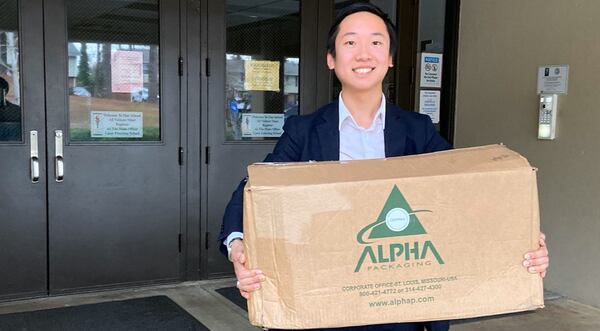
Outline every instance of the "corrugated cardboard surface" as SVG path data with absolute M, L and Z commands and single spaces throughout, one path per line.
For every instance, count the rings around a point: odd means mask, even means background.
M 261 289 L 253 294 L 249 302 L 249 317 L 252 324 L 265 327 L 294 329 L 464 318 L 543 308 L 543 284 L 538 275 L 528 273 L 521 264 L 525 252 L 536 248 L 539 234 L 539 211 L 535 169 L 521 156 L 499 144 L 416 156 L 360 161 L 253 165 L 248 168 L 249 178 L 244 197 L 244 234 L 249 267 L 260 267 L 267 277 Z

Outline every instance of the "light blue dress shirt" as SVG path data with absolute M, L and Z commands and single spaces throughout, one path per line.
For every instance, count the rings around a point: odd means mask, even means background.
M 385 158 L 385 144 L 384 140 L 385 118 L 385 110 L 386 100 L 382 92 L 381 103 L 369 128 L 363 128 L 358 125 L 346 106 L 343 101 L 342 93 L 339 94 L 339 131 L 340 135 L 339 160 L 356 160 Z

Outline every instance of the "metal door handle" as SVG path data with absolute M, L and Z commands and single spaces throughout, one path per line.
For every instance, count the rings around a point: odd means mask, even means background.
M 64 170 L 63 147 L 63 135 L 62 130 L 56 130 L 55 133 L 55 176 L 57 182 L 62 182 L 64 178 Z
M 31 179 L 32 183 L 39 183 L 39 163 L 38 142 L 37 131 L 30 131 L 30 165 Z

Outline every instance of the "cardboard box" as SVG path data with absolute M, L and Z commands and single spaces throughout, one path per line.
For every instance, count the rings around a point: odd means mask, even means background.
M 249 180 L 244 193 L 244 240 L 249 266 L 262 268 L 267 278 L 261 289 L 252 294 L 248 304 L 250 322 L 258 326 L 290 329 L 347 326 L 386 323 L 465 318 L 543 308 L 543 284 L 540 275 L 528 273 L 521 264 L 525 252 L 536 248 L 539 234 L 539 215 L 536 173 L 525 158 L 500 144 L 421 155 L 377 160 L 252 165 L 248 167 Z

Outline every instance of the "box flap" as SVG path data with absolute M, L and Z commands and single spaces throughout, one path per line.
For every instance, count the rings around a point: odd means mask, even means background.
M 248 166 L 248 172 L 250 180 L 247 187 L 266 186 L 281 186 L 304 185 L 364 181 L 391 178 L 403 178 L 433 176 L 496 171 L 508 171 L 532 167 L 524 157 L 502 145 L 489 145 L 479 147 L 467 148 L 420 155 L 387 158 L 385 159 L 318 162 L 319 167 L 315 167 L 316 162 L 270 163 L 258 163 Z

